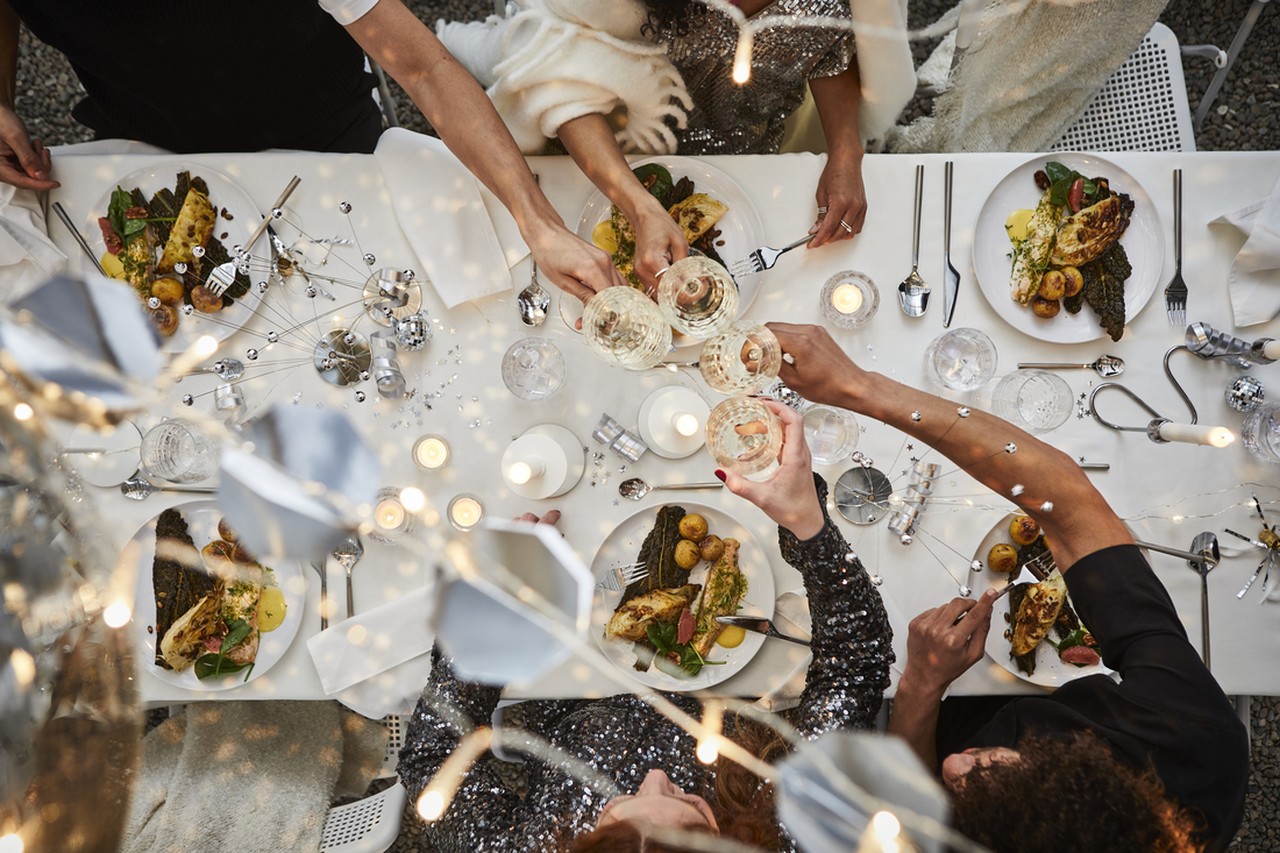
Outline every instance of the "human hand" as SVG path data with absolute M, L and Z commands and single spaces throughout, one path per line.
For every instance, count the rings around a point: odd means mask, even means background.
M 540 272 L 560 288 L 585 303 L 593 294 L 610 286 L 625 284 L 607 254 L 583 241 L 559 223 L 546 225 L 525 238 Z
M 783 352 L 790 355 L 790 360 L 784 359 L 779 376 L 785 384 L 810 401 L 847 408 L 849 392 L 865 375 L 865 371 L 858 367 L 831 337 L 825 328 L 818 326 L 774 322 L 766 324 L 778 339 Z
M 817 235 L 808 245 L 811 250 L 832 242 L 849 239 L 862 230 L 865 219 L 867 204 L 861 169 L 861 156 L 841 156 L 833 153 L 828 159 L 819 180 L 815 196 L 818 207 L 818 217 L 809 232 Z
M 801 540 L 806 540 L 818 534 L 826 523 L 816 492 L 810 452 L 805 441 L 802 417 L 791 408 L 776 401 L 765 399 L 763 404 L 777 415 L 783 424 L 783 445 L 779 458 L 779 467 L 769 479 L 762 482 L 751 481 L 735 473 L 717 470 L 715 475 L 723 480 L 730 492 L 753 503 L 779 525 L 789 530 Z
M 909 623 L 907 650 L 907 664 L 902 681 L 918 691 L 941 693 L 957 678 L 984 656 L 986 639 L 991 625 L 992 609 L 997 591 L 990 588 L 977 600 L 957 597 L 945 605 L 924 611 Z
M 531 512 L 526 512 L 516 518 L 515 521 L 532 523 L 537 524 L 556 525 L 561 517 L 561 511 L 552 509 L 546 512 L 541 517 Z
M 660 274 L 676 261 L 688 256 L 689 248 L 683 231 L 660 205 L 655 205 L 655 209 L 637 217 L 635 224 L 636 239 L 635 244 L 635 272 L 647 293 L 656 294 Z
M 50 178 L 51 156 L 39 139 L 30 140 L 25 124 L 19 116 L 7 107 L 0 106 L 0 182 L 11 184 L 18 187 L 36 190 L 47 190 L 59 187 L 60 183 Z

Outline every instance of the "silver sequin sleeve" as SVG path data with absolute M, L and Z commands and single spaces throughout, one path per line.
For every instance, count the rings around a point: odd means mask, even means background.
M 662 768 L 680 788 L 714 801 L 714 769 L 697 762 L 695 740 L 654 710 L 642 696 L 619 695 L 597 700 L 532 701 L 519 704 L 521 723 L 515 737 L 541 738 L 561 751 L 559 758 L 527 761 L 528 789 L 523 798 L 503 784 L 496 771 L 497 759 L 488 754 L 477 762 L 443 817 L 426 828 L 427 839 L 441 852 L 556 850 L 561 839 L 589 831 L 607 800 L 618 793 L 634 793 L 649 769 Z M 814 656 L 800 707 L 787 714 L 806 738 L 834 729 L 872 728 L 893 659 L 890 626 L 877 590 L 830 519 L 820 534 L 802 543 L 786 530 L 779 533 L 783 556 L 804 578 L 812 615 Z M 499 689 L 458 681 L 445 660 L 437 655 L 429 682 L 409 724 L 398 770 L 409 795 L 415 800 L 456 745 L 462 732 L 489 721 L 499 698 Z M 572 774 L 573 761 L 588 766 L 604 781 L 592 788 Z M 666 697 L 691 715 L 700 715 L 700 703 L 688 695 L 670 694 Z M 444 701 L 461 713 L 455 717 L 439 710 Z M 825 506 L 826 485 L 819 479 L 819 495 Z

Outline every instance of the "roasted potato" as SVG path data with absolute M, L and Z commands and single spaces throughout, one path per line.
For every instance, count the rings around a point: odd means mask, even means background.
M 674 551 L 674 560 L 677 566 L 683 569 L 692 569 L 702 560 L 698 544 L 688 539 L 681 539 L 676 545 Z
M 1040 287 L 1037 293 L 1038 298 L 1046 300 L 1060 300 L 1065 293 L 1066 281 L 1064 274 L 1058 270 L 1048 270 L 1043 274 Z
M 1061 309 L 1061 303 L 1056 300 L 1048 300 L 1038 296 L 1032 300 L 1031 305 L 1032 312 L 1038 317 L 1044 319 L 1051 319 L 1059 314 Z
M 175 305 L 182 301 L 184 293 L 183 284 L 177 279 L 169 277 L 161 277 L 152 283 L 150 293 L 164 304 Z
M 1022 546 L 1030 545 L 1040 535 L 1040 530 L 1036 522 L 1026 515 L 1016 515 L 1010 523 L 1010 536 L 1015 544 Z
M 196 310 L 206 313 L 215 313 L 221 310 L 223 306 L 223 298 L 216 295 L 204 285 L 197 285 L 191 292 L 191 301 Z
M 718 560 L 722 556 L 724 549 L 724 544 L 721 538 L 713 534 L 709 534 L 699 542 L 699 549 L 702 559 L 711 562 Z
M 234 543 L 238 541 L 238 536 L 230 525 L 225 517 L 220 519 L 217 528 L 218 535 L 224 540 L 228 542 Z
M 699 542 L 708 535 L 709 529 L 708 523 L 702 515 L 695 513 L 689 513 L 682 517 L 678 525 L 679 532 L 682 537 L 695 543 Z
M 1006 543 L 998 543 L 991 548 L 987 556 L 987 567 L 993 571 L 1001 573 L 1011 573 L 1017 565 L 1017 551 L 1013 546 Z
M 156 307 L 148 309 L 151 320 L 161 335 L 168 337 L 174 334 L 178 326 L 178 314 L 174 307 L 160 302 Z
M 1084 283 L 1083 275 L 1077 267 L 1071 266 L 1065 266 L 1060 271 L 1065 280 L 1065 285 L 1064 296 L 1075 296 L 1083 289 Z

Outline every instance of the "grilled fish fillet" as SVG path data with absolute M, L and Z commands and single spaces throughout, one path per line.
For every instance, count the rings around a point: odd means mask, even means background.
M 1068 217 L 1059 230 L 1049 261 L 1054 266 L 1081 266 L 1098 258 L 1118 240 L 1127 228 L 1134 210 L 1134 201 L 1126 194 L 1114 194 Z
M 204 651 L 206 641 L 217 633 L 221 624 L 222 603 L 224 588 L 219 582 L 211 592 L 206 595 L 176 620 L 164 635 L 160 643 L 159 652 L 165 664 L 175 671 L 181 672 L 189 668 Z
M 701 589 L 698 584 L 688 584 L 679 588 L 654 590 L 637 596 L 621 604 L 611 617 L 605 628 L 605 635 L 608 638 L 636 641 L 646 638 L 648 625 L 670 622 L 677 618 L 682 610 L 692 604 Z
M 206 194 L 192 187 L 188 192 L 171 230 L 157 269 L 161 272 L 171 272 L 178 263 L 190 264 L 195 260 L 194 247 L 204 247 L 212 233 L 216 223 L 216 212 Z
M 1053 204 L 1050 199 L 1050 192 L 1046 190 L 1028 222 L 1026 239 L 1015 246 L 1010 282 L 1011 297 L 1018 302 L 1025 305 L 1034 298 L 1039 289 L 1042 275 L 1048 265 L 1061 215 L 1061 206 Z
M 716 617 L 737 612 L 739 604 L 747 589 L 747 582 L 740 570 L 738 562 L 739 542 L 732 538 L 725 538 L 723 555 L 714 563 L 707 576 L 706 587 L 697 611 L 695 632 L 692 642 L 694 649 L 705 658 L 709 653 L 725 626 L 719 623 Z
M 1045 580 L 1032 586 L 1023 597 L 1014 619 L 1011 636 L 1011 650 L 1014 657 L 1029 653 L 1041 643 L 1056 620 L 1066 598 L 1066 586 L 1061 574 L 1055 571 Z

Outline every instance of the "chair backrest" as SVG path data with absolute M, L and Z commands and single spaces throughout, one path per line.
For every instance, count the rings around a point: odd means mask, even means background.
M 1172 31 L 1157 22 L 1131 56 L 1106 82 L 1077 122 L 1052 146 L 1050 150 L 1101 151 L 1195 151 L 1195 141 L 1178 42 Z
M 397 775 L 396 769 L 399 757 L 399 753 L 404 743 L 405 730 L 408 720 L 408 715 L 391 714 L 384 717 L 380 722 L 387 730 L 388 738 L 382 766 L 379 773 L 379 778 L 390 777 Z

